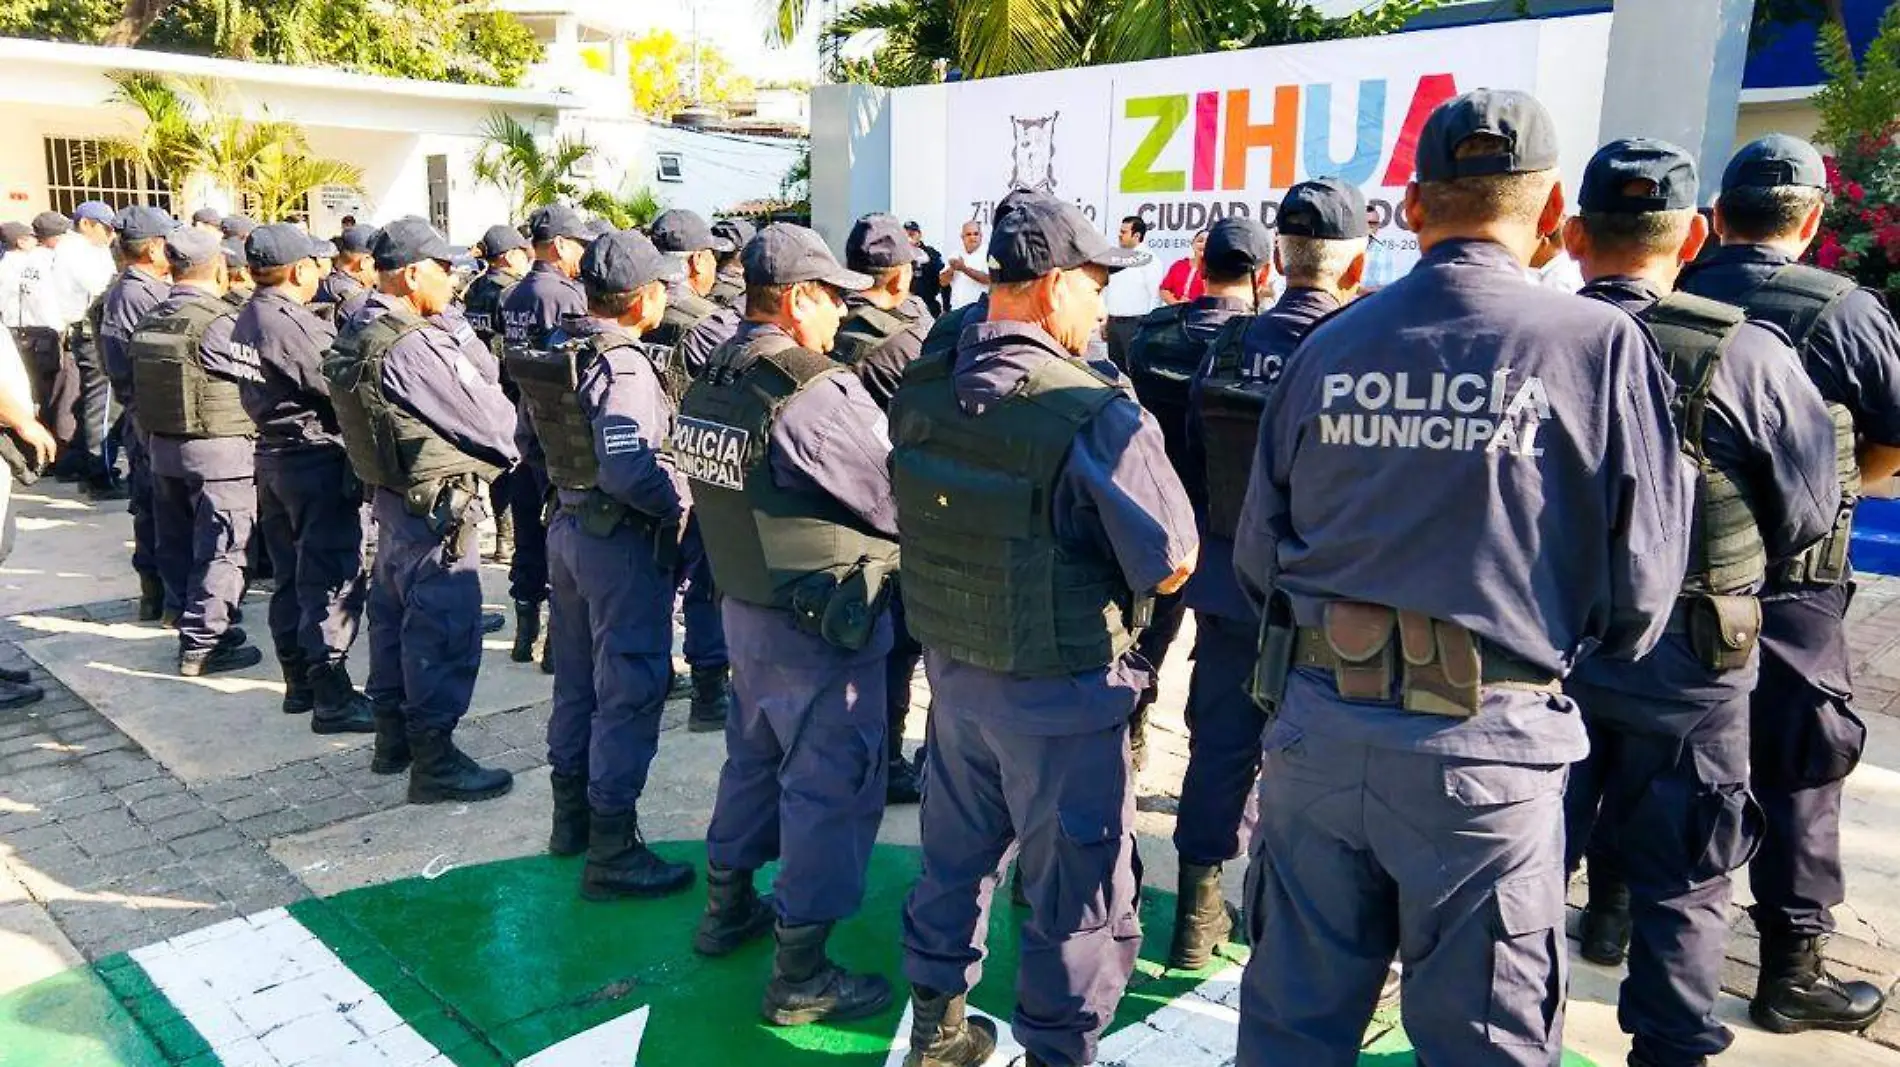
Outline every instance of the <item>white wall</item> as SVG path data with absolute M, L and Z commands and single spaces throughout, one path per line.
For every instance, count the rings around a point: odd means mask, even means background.
M 697 132 L 650 124 L 640 119 L 582 115 L 570 117 L 564 129 L 579 132 L 596 146 L 594 185 L 624 193 L 648 185 L 668 207 L 689 209 L 709 217 L 744 201 L 778 196 L 784 176 L 796 162 L 802 145 L 798 142 Z M 675 152 L 682 157 L 682 182 L 659 181 L 658 155 Z

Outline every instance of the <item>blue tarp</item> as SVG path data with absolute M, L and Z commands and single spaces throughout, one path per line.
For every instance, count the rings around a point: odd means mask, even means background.
M 1876 499 L 1863 500 L 1857 511 L 1852 543 L 1851 560 L 1855 570 L 1900 576 L 1900 500 Z
M 1821 84 L 1825 79 L 1815 56 L 1816 26 L 1811 23 L 1772 26 L 1766 40 L 1758 43 L 1752 51 L 1744 73 L 1744 87 L 1751 89 L 1805 87 Z M 1863 54 L 1875 34 L 1882 15 L 1896 0 L 1843 0 L 1849 36 L 1857 55 Z

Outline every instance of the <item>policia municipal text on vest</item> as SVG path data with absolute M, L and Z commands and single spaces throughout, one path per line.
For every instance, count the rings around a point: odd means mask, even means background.
M 1723 469 L 1711 458 L 1704 444 L 1711 386 L 1732 337 L 1748 318 L 1740 308 L 1677 292 L 1648 307 L 1640 317 L 1659 344 L 1677 392 L 1673 411 L 1685 453 L 1694 461 L 1698 472 L 1689 564 L 1670 628 L 1685 630 L 1698 657 L 1710 670 L 1733 670 L 1746 666 L 1759 637 L 1761 625 L 1760 601 L 1753 595 L 1765 576 L 1767 560 L 1755 508 L 1742 473 Z
M 730 341 L 714 353 L 701 377 L 687 390 L 673 444 L 676 460 L 693 483 L 695 505 L 714 581 L 722 595 L 752 604 L 791 612 L 798 626 L 839 647 L 854 651 L 869 642 L 898 564 L 898 544 L 866 527 L 857 516 L 827 495 L 780 488 L 772 475 L 769 455 L 771 430 L 784 406 L 828 375 L 850 372 L 827 357 L 798 347 L 785 338 L 769 336 Z
M 208 329 L 219 320 L 236 314 L 226 302 L 209 296 L 189 299 L 170 312 L 147 319 L 132 337 L 129 349 L 141 427 L 149 433 L 192 439 L 256 436 L 256 426 L 244 409 L 238 384 L 211 374 L 203 366 L 201 346 Z
M 1077 555 L 1057 540 L 1051 508 L 1055 488 L 1076 435 L 1120 394 L 1115 382 L 1076 362 L 1054 359 L 1041 362 L 1011 396 L 978 417 L 964 413 L 956 397 L 949 356 L 925 355 L 910 366 L 890 412 L 893 438 L 892 470 L 905 562 L 904 593 L 907 625 L 925 646 L 956 660 L 996 672 L 1031 677 L 1071 674 L 1108 665 L 1132 648 L 1153 607 L 1151 596 L 1130 590 L 1113 560 Z
M 366 484 L 402 494 L 410 514 L 429 520 L 431 530 L 460 551 L 463 538 L 476 535 L 470 513 L 480 499 L 482 483 L 496 476 L 499 469 L 467 455 L 383 393 L 383 363 L 397 343 L 427 324 L 405 310 L 391 310 L 357 331 L 340 336 L 322 365 L 347 453 L 356 476 Z
M 567 340 L 544 353 L 528 349 L 511 350 L 505 365 L 516 383 L 544 453 L 549 480 L 556 489 L 585 493 L 585 500 L 577 505 L 559 505 L 573 512 L 582 531 L 594 537 L 608 537 L 623 523 L 654 537 L 657 562 L 670 568 L 678 542 L 677 527 L 669 527 L 665 537 L 654 519 L 626 506 L 598 488 L 599 466 L 592 424 L 583 411 L 577 390 L 581 379 L 597 360 L 612 358 L 612 353 L 627 352 L 650 365 L 657 377 L 662 371 L 663 350 L 649 348 L 625 332 L 614 330 Z

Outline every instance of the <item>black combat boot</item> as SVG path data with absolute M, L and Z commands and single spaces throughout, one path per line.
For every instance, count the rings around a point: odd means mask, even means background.
M 611 814 L 591 810 L 586 864 L 582 872 L 581 897 L 591 901 L 608 901 L 631 898 L 650 898 L 670 895 L 688 888 L 694 880 L 694 868 L 687 864 L 667 861 L 649 848 L 640 832 L 636 812 Z
M 1145 767 L 1147 757 L 1146 752 L 1146 727 L 1151 707 L 1159 697 L 1158 682 L 1144 691 L 1128 723 L 1130 748 L 1133 770 L 1138 775 Z
M 771 897 L 761 897 L 756 891 L 753 880 L 755 872 L 708 863 L 708 901 L 706 910 L 695 933 L 693 948 L 700 955 L 715 957 L 728 955 L 748 943 L 772 932 L 776 922 Z
M 1822 937 L 1764 933 L 1761 942 L 1761 968 L 1756 994 L 1750 1005 L 1749 1016 L 1764 1029 L 1785 1035 L 1812 1030 L 1859 1032 L 1873 1023 L 1881 1014 L 1886 1000 L 1877 986 L 1863 981 L 1841 981 L 1826 970 Z
M 263 658 L 262 650 L 244 643 L 243 633 L 234 628 L 211 649 L 186 651 L 181 651 L 178 664 L 179 674 L 184 677 L 196 677 L 247 669 L 260 663 Z M 227 640 L 231 633 L 238 633 L 237 641 Z
M 372 712 L 375 728 L 375 739 L 371 767 L 372 774 L 387 775 L 402 773 L 410 768 L 412 760 L 404 717 L 398 701 L 372 702 Z
M 1632 932 L 1629 889 L 1624 882 L 1605 871 L 1601 876 L 1594 870 L 1590 871 L 1589 897 L 1580 928 L 1580 953 L 1587 961 L 1612 968 L 1625 962 Z
M 537 647 L 541 634 L 541 606 L 538 602 L 517 600 L 514 604 L 516 620 L 514 640 L 510 655 L 511 661 L 519 663 L 528 663 L 536 661 Z
M 826 946 L 832 923 L 821 923 L 790 926 L 780 923 L 775 930 L 777 948 L 772 975 L 760 1010 L 767 1023 L 777 1026 L 799 1026 L 821 1021 L 848 1021 L 876 1015 L 891 1003 L 892 989 L 883 976 L 852 974 L 827 958 Z
M 583 775 L 572 776 L 554 772 L 550 775 L 553 797 L 552 827 L 548 848 L 549 853 L 558 857 L 576 856 L 587 850 L 590 831 L 590 811 L 587 798 L 587 777 Z
M 281 706 L 282 712 L 286 714 L 303 714 L 312 711 L 315 705 L 315 695 L 306 676 L 307 666 L 303 653 L 298 649 L 287 653 L 280 649 L 278 657 L 285 686 L 285 693 Z
M 990 1019 L 966 1017 L 967 1001 L 965 996 L 944 994 L 922 987 L 914 987 L 912 998 L 913 1024 L 909 1051 L 903 1067 L 979 1067 L 987 1061 L 996 1048 L 996 1027 Z
M 140 595 L 138 605 L 138 622 L 157 622 L 164 616 L 164 586 L 158 575 L 151 573 L 139 573 Z
M 313 664 L 308 673 L 309 683 L 315 695 L 314 713 L 311 722 L 312 732 L 317 734 L 376 733 L 376 721 L 370 701 L 354 687 L 346 666 L 342 662 L 326 663 Z
M 407 798 L 410 803 L 471 802 L 493 799 L 508 793 L 512 787 L 512 774 L 506 770 L 481 767 L 453 744 L 451 731 L 442 729 L 409 729 L 408 742 L 413 756 Z
M 693 691 L 688 722 L 689 732 L 711 732 L 725 730 L 730 707 L 730 668 L 726 666 L 691 668 Z
M 889 759 L 886 798 L 887 806 L 913 805 L 922 802 L 922 784 L 917 772 L 917 767 L 899 752 Z
M 1230 939 L 1238 917 L 1222 895 L 1220 866 L 1203 866 L 1183 862 L 1179 871 L 1177 909 L 1168 966 L 1176 970 L 1198 971 L 1208 967 L 1215 957 L 1215 950 Z

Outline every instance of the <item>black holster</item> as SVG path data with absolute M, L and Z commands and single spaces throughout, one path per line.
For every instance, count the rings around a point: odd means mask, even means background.
M 1293 619 L 1290 602 L 1286 596 L 1276 591 L 1270 594 L 1263 608 L 1255 668 L 1249 683 L 1249 696 L 1258 707 L 1270 717 L 1276 715 L 1283 700 L 1294 658 L 1297 627 Z

